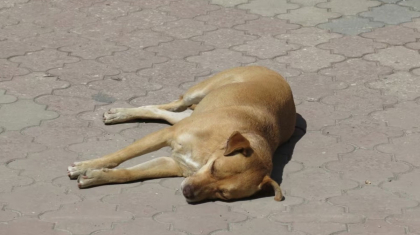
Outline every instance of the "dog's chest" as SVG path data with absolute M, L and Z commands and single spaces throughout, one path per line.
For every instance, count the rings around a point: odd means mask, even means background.
M 194 141 L 193 136 L 189 134 L 183 134 L 177 138 L 172 144 L 172 157 L 180 166 L 184 171 L 185 175 L 190 175 L 198 171 L 205 163 L 202 159 L 194 154 L 194 147 L 193 149 Z

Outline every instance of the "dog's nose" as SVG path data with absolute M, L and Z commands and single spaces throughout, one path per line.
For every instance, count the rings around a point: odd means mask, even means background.
M 183 187 L 183 193 L 184 197 L 188 199 L 192 199 L 194 196 L 194 191 L 192 186 L 191 185 L 187 185 Z

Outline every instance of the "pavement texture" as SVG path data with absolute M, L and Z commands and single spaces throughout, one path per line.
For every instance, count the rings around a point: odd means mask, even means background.
M 420 234 L 420 44 L 420 0 L 196 0 L 2 0 L 0 4 L 0 235 L 72 235 L 151 234 L 162 235 L 209 234 L 220 235 L 251 234 L 330 235 L 379 234 L 383 235 Z M 190 86 L 221 70 L 251 64 L 263 65 L 280 72 L 289 82 L 293 90 L 299 115 L 297 131 L 291 141 L 276 152 L 274 174 L 278 176 L 286 198 L 281 203 L 264 196 L 232 202 L 215 201 L 192 205 L 186 203 L 179 189 L 182 178 L 159 179 L 79 190 L 76 182 L 67 178 L 66 167 L 74 161 L 96 158 L 121 148 L 166 124 L 137 122 L 107 126 L 102 123 L 102 113 L 111 108 L 158 104 L 174 100 Z M 170 155 L 167 148 L 122 164 L 129 166 L 160 156 Z M 284 168 L 277 161 L 287 163 Z

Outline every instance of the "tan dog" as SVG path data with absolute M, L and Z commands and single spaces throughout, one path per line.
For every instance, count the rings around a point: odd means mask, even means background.
M 220 199 L 227 200 L 248 197 L 259 191 L 267 185 L 274 188 L 276 200 L 280 201 L 282 197 L 280 186 L 270 178 L 272 167 L 272 156 L 277 147 L 289 139 L 295 130 L 296 113 L 292 93 L 288 84 L 278 73 L 263 67 L 251 66 L 231 69 L 220 73 L 190 88 L 180 99 L 168 104 L 125 109 L 127 108 L 112 109 L 103 115 L 105 124 L 117 123 L 135 119 L 163 119 L 174 125 L 148 135 L 125 148 L 116 152 L 97 159 L 75 163 L 67 169 L 70 178 L 78 178 L 78 184 L 81 188 L 110 183 L 118 183 L 153 178 L 180 176 L 186 177 L 181 186 L 184 195 L 188 202 L 195 202 L 207 199 Z M 128 159 L 160 149 L 165 146 L 172 146 L 172 157 L 162 157 L 125 169 L 112 169 Z M 188 108 L 195 109 L 192 113 Z

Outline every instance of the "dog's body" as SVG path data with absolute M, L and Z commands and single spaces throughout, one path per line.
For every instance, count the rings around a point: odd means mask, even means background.
M 80 188 L 109 183 L 119 183 L 142 179 L 177 176 L 187 177 L 181 185 L 184 196 L 190 202 L 217 198 L 225 200 L 250 196 L 266 185 L 274 187 L 276 193 L 275 200 L 281 200 L 282 196 L 279 185 L 270 178 L 272 167 L 272 156 L 277 147 L 289 139 L 294 131 L 296 117 L 295 106 L 290 88 L 285 80 L 277 73 L 264 67 L 252 66 L 231 69 L 220 73 L 192 87 L 178 100 L 168 104 L 127 109 L 112 109 L 104 114 L 104 122 L 108 124 L 142 118 L 149 119 L 163 119 L 174 125 L 148 135 L 129 146 L 115 153 L 97 159 L 75 163 L 68 169 L 69 177 L 78 178 Z M 129 159 L 159 149 L 165 146 L 172 146 L 172 156 L 159 158 L 127 169 L 110 169 Z M 194 112 L 188 112 L 187 108 L 194 108 Z

